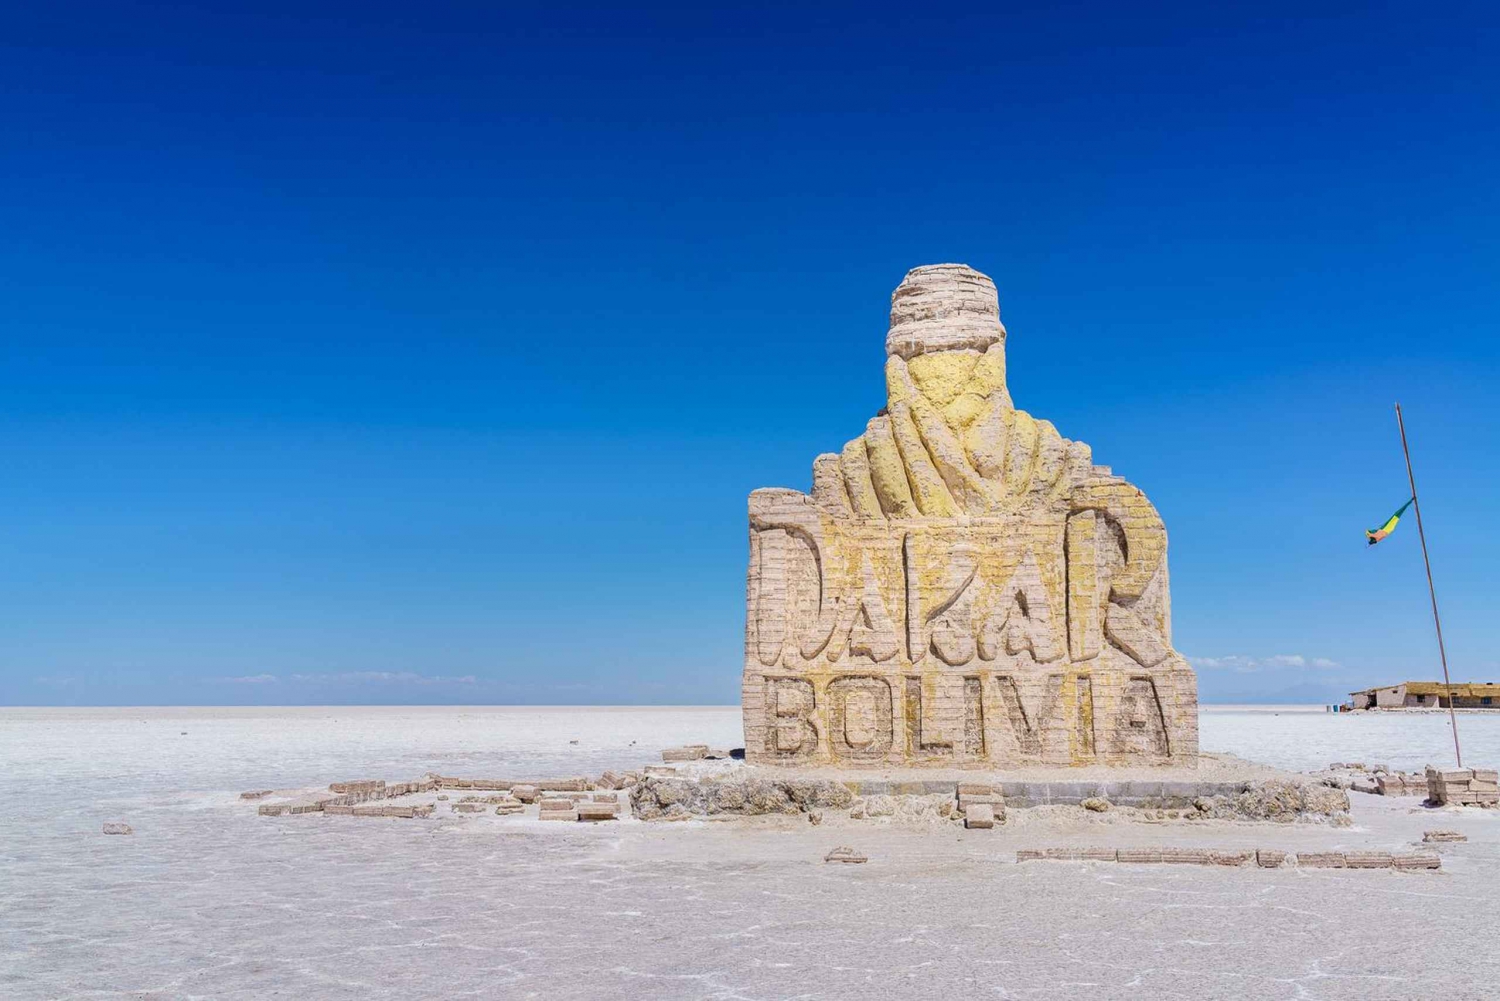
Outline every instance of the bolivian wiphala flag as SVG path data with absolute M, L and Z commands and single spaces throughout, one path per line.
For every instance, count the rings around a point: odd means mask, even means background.
M 1366 534 L 1368 545 L 1373 545 L 1383 540 L 1394 531 L 1401 517 L 1414 501 L 1412 497 L 1376 529 L 1366 530 Z

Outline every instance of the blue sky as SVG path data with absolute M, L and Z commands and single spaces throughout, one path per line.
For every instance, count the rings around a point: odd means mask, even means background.
M 842 446 L 883 403 L 883 338 L 890 291 L 912 265 L 959 260 L 992 274 L 1001 292 L 1014 399 L 1145 488 L 1170 531 L 1176 645 L 1197 663 L 1204 701 L 1329 701 L 1352 687 L 1438 673 L 1414 523 L 1371 552 L 1360 537 L 1407 496 L 1391 401 L 1405 404 L 1455 678 L 1500 678 L 1496 606 L 1500 215 L 1500 13 L 1482 4 L 1162 5 L 1057 4 L 1021 7 L 471 5 L 82 5 L 7 5 L 0 59 L 0 704 L 391 702 L 734 703 L 739 697 L 748 491 L 762 485 L 808 486 L 813 455 Z M 1069 367 L 1082 356 L 1093 375 L 1085 393 Z

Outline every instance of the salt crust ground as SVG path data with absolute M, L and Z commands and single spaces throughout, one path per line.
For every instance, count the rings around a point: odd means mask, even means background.
M 710 713 L 673 710 L 542 718 L 458 710 L 367 714 L 341 709 L 338 727 L 326 716 L 139 713 L 134 717 L 0 713 L 0 790 L 10 807 L 0 818 L 0 997 L 11 998 L 851 998 L 1477 998 L 1493 996 L 1492 952 L 1500 921 L 1500 813 L 1426 810 L 1411 800 L 1353 796 L 1355 827 L 1229 823 L 1149 824 L 1055 808 L 1015 812 L 1016 821 L 988 832 L 834 820 L 816 828 L 799 819 L 579 826 L 510 818 L 381 820 L 329 817 L 261 818 L 234 797 L 239 788 L 307 785 L 334 772 L 399 777 L 424 771 L 581 773 L 631 765 L 667 744 L 721 739 L 726 722 Z M 1440 873 L 1233 869 L 1082 863 L 1014 863 L 1014 850 L 1044 844 L 1408 850 L 1433 826 L 1464 830 L 1470 842 L 1443 846 Z M 822 855 L 837 843 L 854 844 L 871 858 L 862 866 L 824 865 Z M 102 837 L 103 819 L 129 820 L 134 836 Z M 1358 732 L 1328 718 L 1309 725 L 1337 736 Z M 557 750 L 526 743 L 536 732 L 556 732 Z M 1323 759 L 1379 758 L 1345 742 L 1346 750 Z

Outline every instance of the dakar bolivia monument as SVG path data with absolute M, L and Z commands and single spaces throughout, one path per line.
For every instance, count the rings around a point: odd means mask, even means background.
M 1035 765 L 1197 765 L 1197 686 L 1191 666 L 1172 648 L 1166 528 L 1142 491 L 1093 460 L 1089 445 L 1063 438 L 1051 424 L 1014 407 L 1007 387 L 1004 330 L 994 282 L 966 265 L 942 264 L 911 270 L 892 295 L 885 376 L 888 405 L 843 450 L 814 459 L 811 495 L 783 488 L 756 489 L 749 497 L 750 541 L 743 702 L 747 759 L 764 764 L 870 767 L 917 766 L 1000 769 Z M 1076 392 L 1086 393 L 1099 371 L 1093 359 L 1076 356 Z

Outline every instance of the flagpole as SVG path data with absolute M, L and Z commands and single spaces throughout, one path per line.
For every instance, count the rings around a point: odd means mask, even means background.
M 1424 561 L 1445 684 L 1449 698 L 1450 720 L 1453 734 L 1457 767 L 1462 768 L 1462 759 L 1454 704 L 1454 694 L 1450 679 L 1436 598 L 1417 491 L 1415 484 L 1400 403 L 1396 402 L 1395 409 L 1406 465 Z

